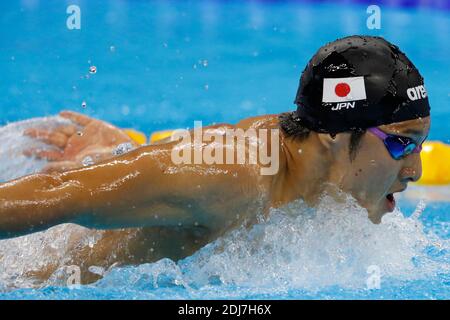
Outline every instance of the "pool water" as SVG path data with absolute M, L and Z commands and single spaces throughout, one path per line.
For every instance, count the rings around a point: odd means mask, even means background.
M 355 34 L 381 35 L 398 45 L 412 60 L 424 76 L 432 108 L 432 127 L 429 139 L 450 143 L 450 134 L 448 129 L 450 93 L 450 60 L 450 11 L 382 6 L 382 29 L 369 31 L 366 26 L 366 5 L 301 2 L 173 1 L 70 1 L 81 7 L 81 30 L 69 30 L 66 26 L 66 1 L 25 0 L 0 3 L 0 68 L 3 80 L 0 84 L 0 125 L 29 118 L 54 115 L 63 109 L 78 111 L 125 128 L 135 128 L 148 134 L 159 129 L 192 127 L 194 120 L 202 120 L 204 125 L 215 122 L 234 122 L 249 116 L 294 110 L 293 101 L 301 72 L 308 60 L 320 46 L 339 37 Z M 133 267 L 113 268 L 103 279 L 92 285 L 69 288 L 52 281 L 41 289 L 30 289 L 9 277 L 5 260 L 20 265 L 22 258 L 31 260 L 39 254 L 29 249 L 26 254 L 14 249 L 22 239 L 0 241 L 0 299 L 101 299 L 232 298 L 307 299 L 328 298 L 423 299 L 450 298 L 449 242 L 450 234 L 450 187 L 414 187 L 399 201 L 399 210 L 386 216 L 381 226 L 370 225 L 362 210 L 350 202 L 344 208 L 325 199 L 322 208 L 312 210 L 299 203 L 273 212 L 269 221 L 262 222 L 247 232 L 237 230 L 182 261 L 165 260 Z M 28 243 L 49 243 L 50 233 L 28 236 Z M 379 286 L 367 288 L 374 270 L 380 270 Z M 226 248 L 222 253 L 216 250 L 220 243 Z M 88 72 L 93 65 L 97 68 L 96 74 Z M 12 282 L 19 287 L 11 290 Z

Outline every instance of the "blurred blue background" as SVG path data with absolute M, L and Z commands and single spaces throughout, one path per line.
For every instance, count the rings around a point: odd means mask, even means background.
M 293 102 L 301 72 L 309 59 L 320 46 L 339 37 L 356 34 L 380 35 L 399 46 L 417 66 L 425 78 L 432 106 L 433 125 L 430 138 L 449 142 L 448 130 L 450 91 L 450 40 L 450 1 L 444 1 L 230 1 L 157 1 L 91 0 L 87 1 L 23 0 L 21 1 L 0 1 L 0 67 L 2 80 L 0 84 L 0 125 L 27 118 L 54 114 L 63 109 L 69 109 L 100 118 L 122 127 L 132 127 L 149 133 L 153 130 L 193 126 L 193 120 L 202 120 L 204 124 L 215 122 L 235 122 L 244 117 L 294 110 Z M 77 4 L 81 10 L 81 30 L 69 30 L 66 26 L 67 6 Z M 381 29 L 369 30 L 365 24 L 369 14 L 365 11 L 370 3 L 381 7 Z M 97 74 L 89 74 L 89 66 L 97 66 Z

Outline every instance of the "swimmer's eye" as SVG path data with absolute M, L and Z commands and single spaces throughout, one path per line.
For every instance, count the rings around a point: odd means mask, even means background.
M 408 137 L 400 136 L 396 135 L 388 134 L 377 128 L 369 128 L 368 131 L 372 133 L 383 141 L 386 148 L 390 154 L 393 159 L 399 160 L 412 153 L 420 153 L 422 149 L 422 144 L 418 145 L 414 140 Z

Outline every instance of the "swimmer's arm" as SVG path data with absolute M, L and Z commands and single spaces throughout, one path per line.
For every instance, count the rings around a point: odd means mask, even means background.
M 107 229 L 131 227 L 192 225 L 198 223 L 208 228 L 217 225 L 217 220 L 210 216 L 206 217 L 199 212 L 200 198 L 215 201 L 205 193 L 210 189 L 222 199 L 227 186 L 221 186 L 221 181 L 213 177 L 209 178 L 198 174 L 195 170 L 177 171 L 170 161 L 170 144 L 156 146 L 146 146 L 99 164 L 80 169 L 48 175 L 41 174 L 28 176 L 0 185 L 0 239 L 19 236 L 30 233 L 44 230 L 52 226 L 63 223 L 76 223 L 89 228 Z M 201 189 L 193 187 L 202 185 Z
M 74 195 L 78 193 L 80 186 L 74 181 L 69 181 L 65 182 L 57 175 L 36 174 L 11 181 L 6 183 L 0 184 L 0 239 L 15 237 L 43 230 L 55 225 L 70 221 L 68 207 L 76 207 Z

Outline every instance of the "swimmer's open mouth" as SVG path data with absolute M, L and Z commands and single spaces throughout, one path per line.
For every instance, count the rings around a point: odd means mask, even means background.
M 386 196 L 387 202 L 388 211 L 390 212 L 394 211 L 396 203 L 393 193 L 391 193 Z
M 407 187 L 402 188 L 402 189 L 386 195 L 386 199 L 388 211 L 390 212 L 394 211 L 396 205 L 396 201 L 394 195 L 394 193 L 398 193 L 403 192 L 406 188 Z

